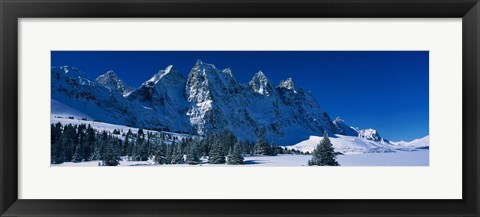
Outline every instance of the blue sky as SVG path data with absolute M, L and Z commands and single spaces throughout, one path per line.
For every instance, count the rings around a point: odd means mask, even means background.
M 172 65 L 186 76 L 197 59 L 214 64 L 219 68 L 230 68 L 238 81 L 244 83 L 249 81 L 256 72 L 262 70 L 275 86 L 282 80 L 292 76 L 297 88 L 302 87 L 307 91 L 311 91 L 322 108 L 329 113 L 332 119 L 338 116 L 342 117 L 349 125 L 364 128 L 376 128 L 382 136 L 393 141 L 404 140 L 409 141 L 429 134 L 429 118 L 428 114 L 429 106 L 428 102 L 429 90 L 429 51 L 103 51 L 52 51 L 51 66 L 67 65 L 77 67 L 83 71 L 91 78 L 95 78 L 109 70 L 114 70 L 121 79 L 133 86 L 137 86 L 168 65 Z

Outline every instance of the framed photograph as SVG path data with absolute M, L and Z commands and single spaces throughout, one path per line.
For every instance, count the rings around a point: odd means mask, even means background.
M 477 1 L 416 0 L 412 1 L 280 1 L 116 1 L 62 0 L 14 1 L 1 1 L 1 31 L 0 164 L 1 216 L 264 216 L 478 216 L 479 138 L 479 20 L 480 6 Z

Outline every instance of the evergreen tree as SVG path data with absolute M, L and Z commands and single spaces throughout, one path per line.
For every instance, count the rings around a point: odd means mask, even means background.
M 185 163 L 184 156 L 181 149 L 181 144 L 177 143 L 175 144 L 171 144 L 174 145 L 172 154 L 172 158 L 171 163 L 174 164 L 183 164 Z
M 75 150 L 71 160 L 73 162 L 77 162 L 75 163 L 81 162 L 88 159 L 87 158 L 85 153 L 86 149 L 86 136 L 85 132 L 86 126 L 85 124 L 81 124 L 79 125 L 74 127 L 77 129 L 76 139 L 77 137 L 77 144 L 74 150 Z
M 92 156 L 94 152 L 95 148 L 96 133 L 94 129 L 89 125 L 88 125 L 86 130 L 85 147 L 85 159 L 88 160 L 92 160 Z
M 133 153 L 134 145 L 133 138 L 133 134 L 131 130 L 132 129 L 129 129 L 125 137 L 124 148 L 125 146 L 125 155 L 132 157 Z
M 144 133 L 143 129 L 139 129 L 138 133 L 137 131 L 137 136 L 140 137 L 144 138 L 142 137 L 144 137 Z
M 270 156 L 274 156 L 278 155 L 277 147 L 273 144 L 273 141 L 271 145 L 270 143 L 266 149 L 267 150 L 265 154 L 266 155 Z
M 64 125 L 63 132 L 61 138 L 61 143 L 64 153 L 64 160 L 67 161 L 71 161 L 72 157 L 73 157 L 77 143 L 78 142 L 77 137 L 76 126 L 71 125 L 73 124 L 69 124 L 65 126 Z
M 152 157 L 154 157 L 157 149 L 156 149 L 159 144 L 160 144 L 157 136 L 159 135 L 156 133 L 149 133 L 148 154 L 149 158 Z
M 208 155 L 210 151 L 209 140 L 212 137 L 208 137 L 206 138 L 205 138 L 199 141 L 200 145 L 200 152 L 201 156 L 208 156 Z
M 54 125 L 52 123 L 51 128 L 51 163 L 54 164 L 60 164 L 64 162 L 65 158 L 64 149 L 62 141 L 63 141 L 62 136 L 62 126 L 59 122 Z
M 241 146 L 240 142 L 237 141 L 233 147 L 233 148 L 230 149 L 229 154 L 227 158 L 227 164 L 234 165 L 236 165 L 243 164 L 244 158 L 242 157 L 241 150 Z
M 167 164 L 171 164 L 174 158 L 175 152 L 175 142 L 173 142 L 169 145 L 167 145 L 167 152 L 166 154 Z
M 222 132 L 219 136 L 219 144 L 221 144 L 223 153 L 223 155 L 228 155 L 228 151 L 233 147 L 236 141 L 236 137 L 235 136 L 229 129 L 226 129 L 222 131 Z
M 271 147 L 268 143 L 265 138 L 265 130 L 264 128 L 260 128 L 257 141 L 255 145 L 256 147 L 256 154 L 265 155 L 272 155 L 272 151 Z
M 222 149 L 222 145 L 218 142 L 214 142 L 212 145 L 209 155 L 208 162 L 211 164 L 225 164 L 226 162 L 224 152 Z
M 199 149 L 197 141 L 191 140 L 191 141 L 188 146 L 188 151 L 186 157 L 186 163 L 191 165 L 195 165 L 201 163 Z
M 120 164 L 119 161 L 121 160 L 119 154 L 120 150 L 120 146 L 119 141 L 117 138 L 111 137 L 107 139 L 107 143 L 105 145 L 104 143 L 103 153 L 101 154 L 102 166 L 116 166 Z
M 94 151 L 92 155 L 91 160 L 102 160 L 102 158 L 105 152 L 106 152 L 108 142 L 108 134 L 106 131 L 102 131 L 102 132 L 97 134 L 95 137 L 96 138 L 94 142 Z
M 145 136 L 142 129 L 141 128 L 138 132 L 136 142 L 135 140 L 135 145 L 133 149 L 133 153 L 132 155 L 133 160 L 138 161 L 147 161 L 148 159 L 148 144 L 146 144 L 150 141 L 145 141 Z
M 77 163 L 82 162 L 83 158 L 82 160 L 82 154 L 81 145 L 79 144 L 77 144 L 74 155 L 72 156 L 72 160 L 70 161 Z
M 156 146 L 155 151 L 155 162 L 157 162 L 159 164 L 169 164 L 170 162 L 168 161 L 167 154 L 167 148 L 166 144 L 162 141 L 160 141 L 160 143 Z
M 327 132 L 325 132 L 323 138 L 317 146 L 312 153 L 312 159 L 308 161 L 308 165 L 310 166 L 314 165 L 323 166 L 339 166 L 339 164 L 336 160 L 336 154 L 335 154 L 333 146 L 330 140 L 329 140 Z

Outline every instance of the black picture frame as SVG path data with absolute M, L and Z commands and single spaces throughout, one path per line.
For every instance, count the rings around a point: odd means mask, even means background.
M 0 213 L 4 216 L 479 216 L 479 115 L 480 19 L 480 6 L 477 0 L 240 0 L 120 0 L 116 1 L 72 0 L 0 0 L 1 30 L 0 91 Z M 212 17 L 216 18 L 237 17 L 275 18 L 284 17 L 292 18 L 299 17 L 362 17 L 383 18 L 387 17 L 430 18 L 457 17 L 463 19 L 462 34 L 463 130 L 463 200 L 457 200 L 30 200 L 18 199 L 18 149 L 18 18 L 58 18 L 86 17 L 95 18 L 175 17 Z

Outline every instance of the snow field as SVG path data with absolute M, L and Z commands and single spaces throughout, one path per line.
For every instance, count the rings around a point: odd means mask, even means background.
M 341 166 L 429 166 L 429 150 L 420 150 L 416 151 L 383 153 L 368 153 L 362 154 L 340 155 L 336 157 Z M 155 164 L 152 160 L 146 161 L 126 161 L 124 156 L 119 166 L 143 166 L 166 167 L 240 167 L 287 167 L 308 166 L 307 162 L 312 157 L 309 155 L 279 155 L 277 156 L 246 156 L 243 165 L 229 165 L 225 164 L 221 165 L 217 164 L 207 164 L 207 159 L 202 158 L 203 164 L 195 165 L 182 164 L 172 165 L 163 165 Z M 94 167 L 99 165 L 100 161 L 89 161 L 91 162 L 74 163 L 70 162 L 66 162 L 62 164 L 52 164 L 53 167 L 59 166 L 64 167 Z

